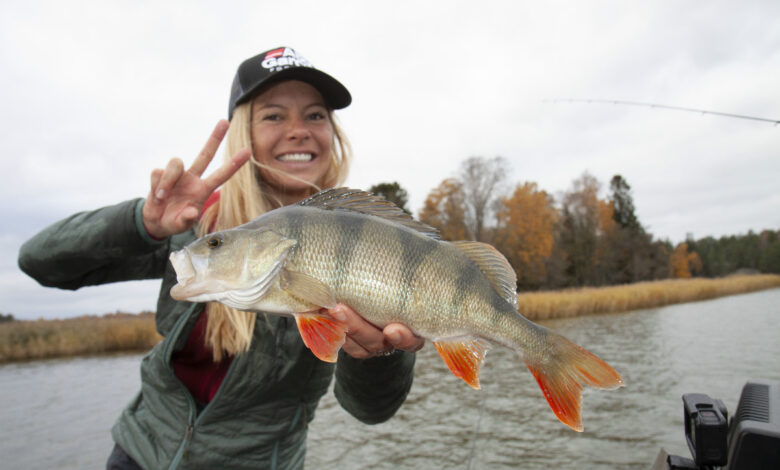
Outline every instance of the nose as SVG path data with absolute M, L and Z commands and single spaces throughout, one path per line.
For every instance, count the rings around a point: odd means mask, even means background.
M 307 139 L 311 136 L 310 130 L 306 126 L 304 120 L 298 117 L 289 120 L 289 125 L 287 130 L 287 134 L 288 140 L 299 140 L 301 141 Z

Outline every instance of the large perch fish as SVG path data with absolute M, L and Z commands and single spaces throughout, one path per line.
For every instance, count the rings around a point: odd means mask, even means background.
M 530 321 L 517 312 L 516 275 L 506 259 L 490 245 L 469 241 L 447 242 L 439 240 L 436 230 L 415 220 L 389 202 L 365 192 L 341 188 L 323 191 L 297 204 L 273 210 L 242 226 L 207 235 L 170 256 L 179 282 L 171 290 L 172 298 L 197 302 L 216 301 L 241 310 L 294 315 L 305 345 L 320 359 L 334 363 L 345 338 L 345 325 L 318 311 L 343 302 L 379 328 L 394 322 L 406 325 L 417 334 L 432 341 L 449 369 L 472 387 L 478 389 L 480 368 L 491 341 L 516 350 L 537 380 L 555 415 L 574 430 L 582 431 L 580 411 L 583 384 L 609 390 L 624 385 L 619 374 L 602 360 L 556 333 Z

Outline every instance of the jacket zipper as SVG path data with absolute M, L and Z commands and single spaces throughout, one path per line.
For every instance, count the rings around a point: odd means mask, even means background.
M 186 391 L 191 411 L 186 433 L 176 457 L 170 468 L 172 470 L 178 467 L 179 464 L 187 458 L 189 446 L 192 436 L 196 427 L 213 403 L 216 402 L 223 388 L 222 384 L 213 398 L 200 412 L 193 421 L 193 417 L 192 410 L 196 408 L 194 401 L 188 390 Z M 234 358 L 222 382 L 224 384 L 230 375 L 236 358 Z
M 196 427 L 208 410 L 221 394 L 224 388 L 221 384 L 213 398 L 196 417 L 196 405 L 188 389 L 181 382 L 177 380 L 183 389 L 189 405 L 189 412 L 188 423 L 184 437 L 178 449 L 176 454 L 169 467 L 169 470 L 175 470 L 186 457 L 189 444 Z M 181 317 L 183 317 L 175 327 L 175 339 L 180 334 L 187 319 L 188 319 L 196 309 L 194 308 Z M 176 342 L 172 340 L 165 352 L 166 365 L 175 377 L 170 360 L 172 344 Z M 223 379 L 222 384 L 225 384 L 233 371 L 237 358 L 234 357 Z
M 196 407 L 194 400 L 184 384 L 177 380 L 180 386 L 183 390 L 188 402 L 188 406 L 189 410 L 187 426 L 184 437 L 178 448 L 174 458 L 168 468 L 172 470 L 176 469 L 186 455 L 186 451 L 194 431 Z M 165 363 L 170 372 L 175 378 L 175 374 L 172 367 L 171 359 L 173 346 L 180 335 L 183 327 L 196 309 L 198 305 L 195 303 L 189 311 L 185 312 L 175 325 L 171 340 L 164 352 Z

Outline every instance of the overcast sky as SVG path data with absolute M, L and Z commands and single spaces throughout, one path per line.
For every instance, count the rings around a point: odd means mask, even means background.
M 134 282 L 70 292 L 40 287 L 17 269 L 18 246 L 43 227 L 72 213 L 146 195 L 150 171 L 176 155 L 190 163 L 218 119 L 226 116 L 229 87 L 238 64 L 245 58 L 274 47 L 288 45 L 346 85 L 354 97 L 353 105 L 338 114 L 357 156 L 347 185 L 362 188 L 395 180 L 410 192 L 410 207 L 416 214 L 429 191 L 457 171 L 460 161 L 472 155 L 505 157 L 511 165 L 510 183 L 533 182 L 556 196 L 587 170 L 603 183 L 604 197 L 611 176 L 621 174 L 631 186 L 639 220 L 657 238 L 680 242 L 690 233 L 696 238 L 780 228 L 780 126 L 761 122 L 644 107 L 544 101 L 567 98 L 640 101 L 780 119 L 780 2 L 773 0 L 686 2 L 425 1 L 381 3 L 360 1 L 232 2 L 69 2 L 32 0 L 28 2 L 0 2 L 0 95 L 4 150 L 0 163 L 0 242 L 0 311 L 21 318 L 58 317 L 155 308 L 158 281 Z

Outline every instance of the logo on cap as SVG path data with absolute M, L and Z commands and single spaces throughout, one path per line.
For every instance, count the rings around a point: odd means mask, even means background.
M 291 48 L 280 48 L 278 49 L 267 52 L 263 61 L 262 62 L 262 67 L 267 69 L 271 72 L 277 72 L 293 66 L 312 67 L 314 66 L 306 59 L 302 56 L 298 54 Z

